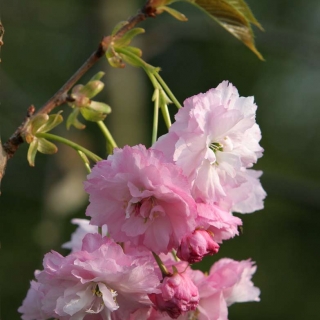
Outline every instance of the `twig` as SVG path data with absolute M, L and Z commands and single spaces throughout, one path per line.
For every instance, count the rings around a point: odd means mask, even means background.
M 152 5 L 153 0 L 148 0 L 142 8 L 137 14 L 128 19 L 128 23 L 123 26 L 113 37 L 109 36 L 104 37 L 100 43 L 98 49 L 94 52 L 91 55 L 87 60 L 75 73 L 54 95 L 54 96 L 45 103 L 35 114 L 48 114 L 55 108 L 65 103 L 68 97 L 67 93 L 86 72 L 105 54 L 112 40 L 120 38 L 128 31 L 135 27 L 139 23 L 143 21 L 147 18 L 156 16 L 156 9 Z M 21 135 L 26 122 L 25 120 L 17 129 L 11 137 L 3 145 L 3 149 L 7 155 L 8 159 L 12 158 L 19 146 L 24 142 Z
M 27 114 L 24 120 L 13 135 L 9 138 L 7 142 L 3 144 L 3 150 L 5 151 L 7 159 L 13 158 L 12 157 L 18 148 L 20 144 L 24 142 L 20 134 L 22 131 L 26 123 L 28 122 L 35 112 L 35 108 L 32 104 L 27 110 Z

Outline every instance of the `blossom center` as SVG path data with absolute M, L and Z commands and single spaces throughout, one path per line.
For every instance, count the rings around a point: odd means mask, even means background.
M 151 196 L 151 197 L 144 198 L 140 200 L 133 199 L 128 202 L 128 205 L 126 209 L 126 218 L 135 217 L 139 217 L 143 219 L 145 223 L 153 220 L 160 216 L 164 215 L 164 211 L 162 207 L 158 204 L 155 197 Z
M 209 147 L 214 153 L 217 151 L 221 151 L 222 153 L 223 149 L 223 145 L 221 143 L 217 142 L 214 142 L 210 144 Z
M 94 288 L 91 289 L 93 290 L 91 290 L 93 294 L 94 295 L 98 297 L 102 297 L 102 293 L 101 292 L 99 289 L 98 283 Z
M 117 292 L 101 283 L 100 285 L 108 289 L 110 293 L 110 297 L 103 297 L 103 293 L 100 291 L 99 284 L 95 283 L 93 283 L 91 290 L 93 297 L 89 306 L 86 310 L 86 313 L 92 314 L 96 314 L 100 313 L 105 307 L 111 311 L 115 310 L 119 307 L 116 300 Z M 104 301 L 106 298 L 107 300 L 111 299 L 110 303 L 106 305 Z

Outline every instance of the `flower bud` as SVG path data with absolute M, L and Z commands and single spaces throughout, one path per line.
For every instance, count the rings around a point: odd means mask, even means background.
M 162 292 L 159 294 L 150 294 L 149 297 L 154 304 L 157 309 L 162 312 L 166 312 L 171 318 L 175 319 L 179 317 L 182 313 L 197 309 L 199 301 L 199 294 L 198 289 L 186 273 L 179 273 L 177 272 L 172 275 L 165 277 L 159 288 Z
M 195 230 L 193 233 L 183 238 L 180 247 L 178 248 L 177 255 L 181 260 L 187 261 L 190 263 L 200 262 L 204 256 L 208 255 L 212 255 L 217 253 L 219 249 L 219 245 L 213 240 L 212 234 L 205 230 Z

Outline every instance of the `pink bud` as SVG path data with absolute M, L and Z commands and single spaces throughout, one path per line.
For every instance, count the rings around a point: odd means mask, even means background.
M 186 273 L 174 273 L 173 275 L 165 277 L 162 283 L 159 287 L 162 293 L 158 294 L 150 294 L 149 297 L 159 311 L 167 313 L 171 318 L 175 319 L 179 317 L 182 313 L 197 309 L 199 301 L 199 294 L 198 289 Z
M 219 246 L 213 239 L 212 235 L 208 231 L 204 230 L 195 230 L 191 235 L 185 236 L 182 240 L 180 247 L 178 248 L 177 255 L 181 260 L 187 261 L 190 263 L 200 262 L 204 256 L 216 254 L 219 250 Z

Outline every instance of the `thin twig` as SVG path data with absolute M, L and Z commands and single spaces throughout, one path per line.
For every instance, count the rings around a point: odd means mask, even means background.
M 3 144 L 3 150 L 5 151 L 7 158 L 8 159 L 12 158 L 12 157 L 18 148 L 20 144 L 21 144 L 25 141 L 22 138 L 20 133 L 21 133 L 26 123 L 28 122 L 35 111 L 35 108 L 32 104 L 27 110 L 27 114 L 24 120 L 14 133 L 8 140 L 8 141 Z
M 139 23 L 143 21 L 147 18 L 156 16 L 156 9 L 152 5 L 153 0 L 148 0 L 142 8 L 137 14 L 128 19 L 128 23 L 123 26 L 113 37 L 109 36 L 103 38 L 99 45 L 98 49 L 94 52 L 91 55 L 86 61 L 65 84 L 54 94 L 52 98 L 47 101 L 35 114 L 48 114 L 55 108 L 63 104 L 67 101 L 67 93 L 86 72 L 105 54 L 112 40 L 120 38 L 128 31 L 135 27 Z M 26 122 L 25 120 L 17 129 L 11 137 L 3 145 L 3 149 L 7 155 L 8 159 L 12 158 L 19 146 L 24 142 L 21 135 Z

